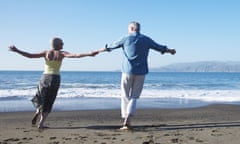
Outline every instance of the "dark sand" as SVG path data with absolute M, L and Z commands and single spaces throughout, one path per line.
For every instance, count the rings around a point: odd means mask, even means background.
M 240 105 L 211 105 L 204 107 L 197 108 L 179 109 L 138 109 L 135 116 L 132 120 L 133 130 L 125 131 L 118 130 L 121 126 L 120 110 L 98 110 L 76 111 L 55 111 L 50 114 L 45 124 L 50 127 L 49 129 L 39 130 L 31 125 L 31 119 L 33 115 L 33 112 L 22 112 L 0 113 L 0 144 L 23 144 L 27 143 L 32 144 L 94 144 L 173 144 L 240 144 Z

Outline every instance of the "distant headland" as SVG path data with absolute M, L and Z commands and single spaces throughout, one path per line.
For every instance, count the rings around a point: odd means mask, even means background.
M 201 61 L 199 62 L 179 63 L 176 63 L 164 66 L 157 68 L 151 68 L 150 71 L 153 72 L 240 72 L 240 62 L 226 61 L 228 62 L 216 61 Z

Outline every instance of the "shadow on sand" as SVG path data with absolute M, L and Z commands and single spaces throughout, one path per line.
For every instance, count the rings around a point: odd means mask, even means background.
M 188 124 L 179 124 L 173 125 L 175 124 L 169 124 L 149 125 L 135 125 L 131 127 L 131 130 L 136 131 L 154 131 L 171 130 L 175 130 L 188 129 L 201 128 L 205 128 L 230 127 L 240 127 L 240 122 L 223 122 L 221 123 L 206 123 Z M 120 130 L 118 129 L 122 126 L 120 125 L 91 125 L 93 126 L 89 126 L 71 127 L 52 127 L 49 129 L 84 129 L 101 130 Z

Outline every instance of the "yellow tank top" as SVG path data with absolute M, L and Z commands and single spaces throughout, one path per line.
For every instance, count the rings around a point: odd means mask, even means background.
M 62 61 L 57 61 L 53 60 L 53 61 L 46 60 L 45 63 L 44 74 L 54 74 L 59 75 L 60 71 L 60 66 L 61 68 Z

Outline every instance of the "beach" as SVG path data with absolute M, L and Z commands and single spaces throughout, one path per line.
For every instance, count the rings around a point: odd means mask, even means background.
M 88 110 L 66 111 L 53 111 L 49 116 L 45 124 L 51 128 L 40 130 L 31 125 L 31 119 L 33 115 L 33 112 L 8 112 L 0 113 L 0 144 L 20 144 L 26 143 L 33 144 L 37 143 L 50 144 L 110 144 L 114 143 L 117 144 L 172 144 L 176 143 L 179 144 L 238 144 L 240 139 L 240 117 L 239 113 L 240 109 L 240 105 L 229 105 L 217 104 L 197 108 L 169 109 L 165 108 L 151 109 L 137 109 L 136 113 L 132 120 L 132 129 L 127 131 L 123 131 L 119 129 L 121 126 L 120 109 L 110 110 Z

